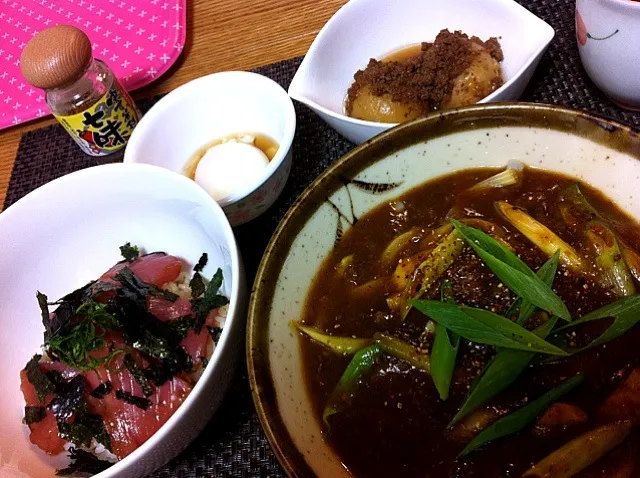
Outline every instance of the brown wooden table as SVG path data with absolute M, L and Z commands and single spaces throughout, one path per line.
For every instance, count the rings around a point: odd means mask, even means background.
M 134 98 L 142 98 L 169 91 L 190 80 L 212 72 L 236 69 L 248 69 L 301 55 L 305 53 L 319 30 L 331 16 L 347 0 L 189 0 L 187 11 L 187 39 L 182 55 L 169 71 L 156 82 L 134 93 Z M 20 138 L 24 132 L 52 124 L 55 120 L 48 118 L 35 121 L 16 127 L 0 131 L 0 208 L 4 201 Z

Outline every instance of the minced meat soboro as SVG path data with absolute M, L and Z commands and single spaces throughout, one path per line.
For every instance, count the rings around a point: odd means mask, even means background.
M 422 43 L 419 51 L 407 58 L 398 59 L 398 53 L 382 60 L 370 59 L 368 66 L 354 75 L 354 82 L 348 91 L 346 109 L 348 115 L 366 120 L 388 122 L 399 122 L 416 118 L 435 110 L 473 104 L 488 95 L 503 84 L 499 63 L 504 57 L 497 38 L 493 38 L 483 41 L 475 36 L 470 38 L 459 30 L 453 33 L 443 29 L 432 43 Z

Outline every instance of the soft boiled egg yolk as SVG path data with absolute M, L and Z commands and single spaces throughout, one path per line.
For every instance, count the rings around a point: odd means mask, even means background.
M 214 199 L 219 200 L 256 184 L 263 174 L 263 170 L 269 164 L 269 159 L 259 148 L 247 143 L 231 140 L 214 146 L 207 150 L 199 162 L 195 172 L 195 182 L 205 189 Z

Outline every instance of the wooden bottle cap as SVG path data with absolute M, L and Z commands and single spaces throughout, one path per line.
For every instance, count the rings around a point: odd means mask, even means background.
M 75 27 L 67 25 L 57 25 L 40 32 L 25 46 L 21 55 L 21 70 L 23 75 L 31 85 L 43 89 L 50 89 L 65 86 L 80 78 L 86 69 L 92 58 L 92 50 L 90 41 L 84 32 Z

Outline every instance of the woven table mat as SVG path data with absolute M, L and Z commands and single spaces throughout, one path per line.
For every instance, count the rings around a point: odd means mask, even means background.
M 251 397 L 246 372 L 246 364 L 242 363 L 222 406 L 198 438 L 174 460 L 150 476 L 154 478 L 228 476 L 246 477 L 250 476 L 269 477 L 284 476 L 259 423 Z M 640 128 L 640 114 L 622 110 L 605 98 L 586 76 L 580 62 L 575 41 L 574 16 L 574 0 L 517 0 L 554 27 L 556 35 L 521 100 L 559 104 L 608 116 Z M 322 171 L 353 146 L 332 130 L 304 106 L 296 104 L 298 124 L 293 146 L 294 160 L 290 178 L 281 196 L 273 206 L 259 218 L 234 230 L 246 265 L 248 285 L 251 284 L 268 240 L 288 208 L 299 195 Z M 61 126 L 55 125 L 26 133 L 21 140 L 4 207 L 8 206 L 40 185 L 73 171 L 99 164 L 96 160 L 82 154 Z M 254 70 L 273 79 L 286 89 L 302 59 L 296 58 Z M 156 99 L 141 103 L 142 110 L 148 109 Z M 120 161 L 122 154 L 110 156 L 110 161 Z

